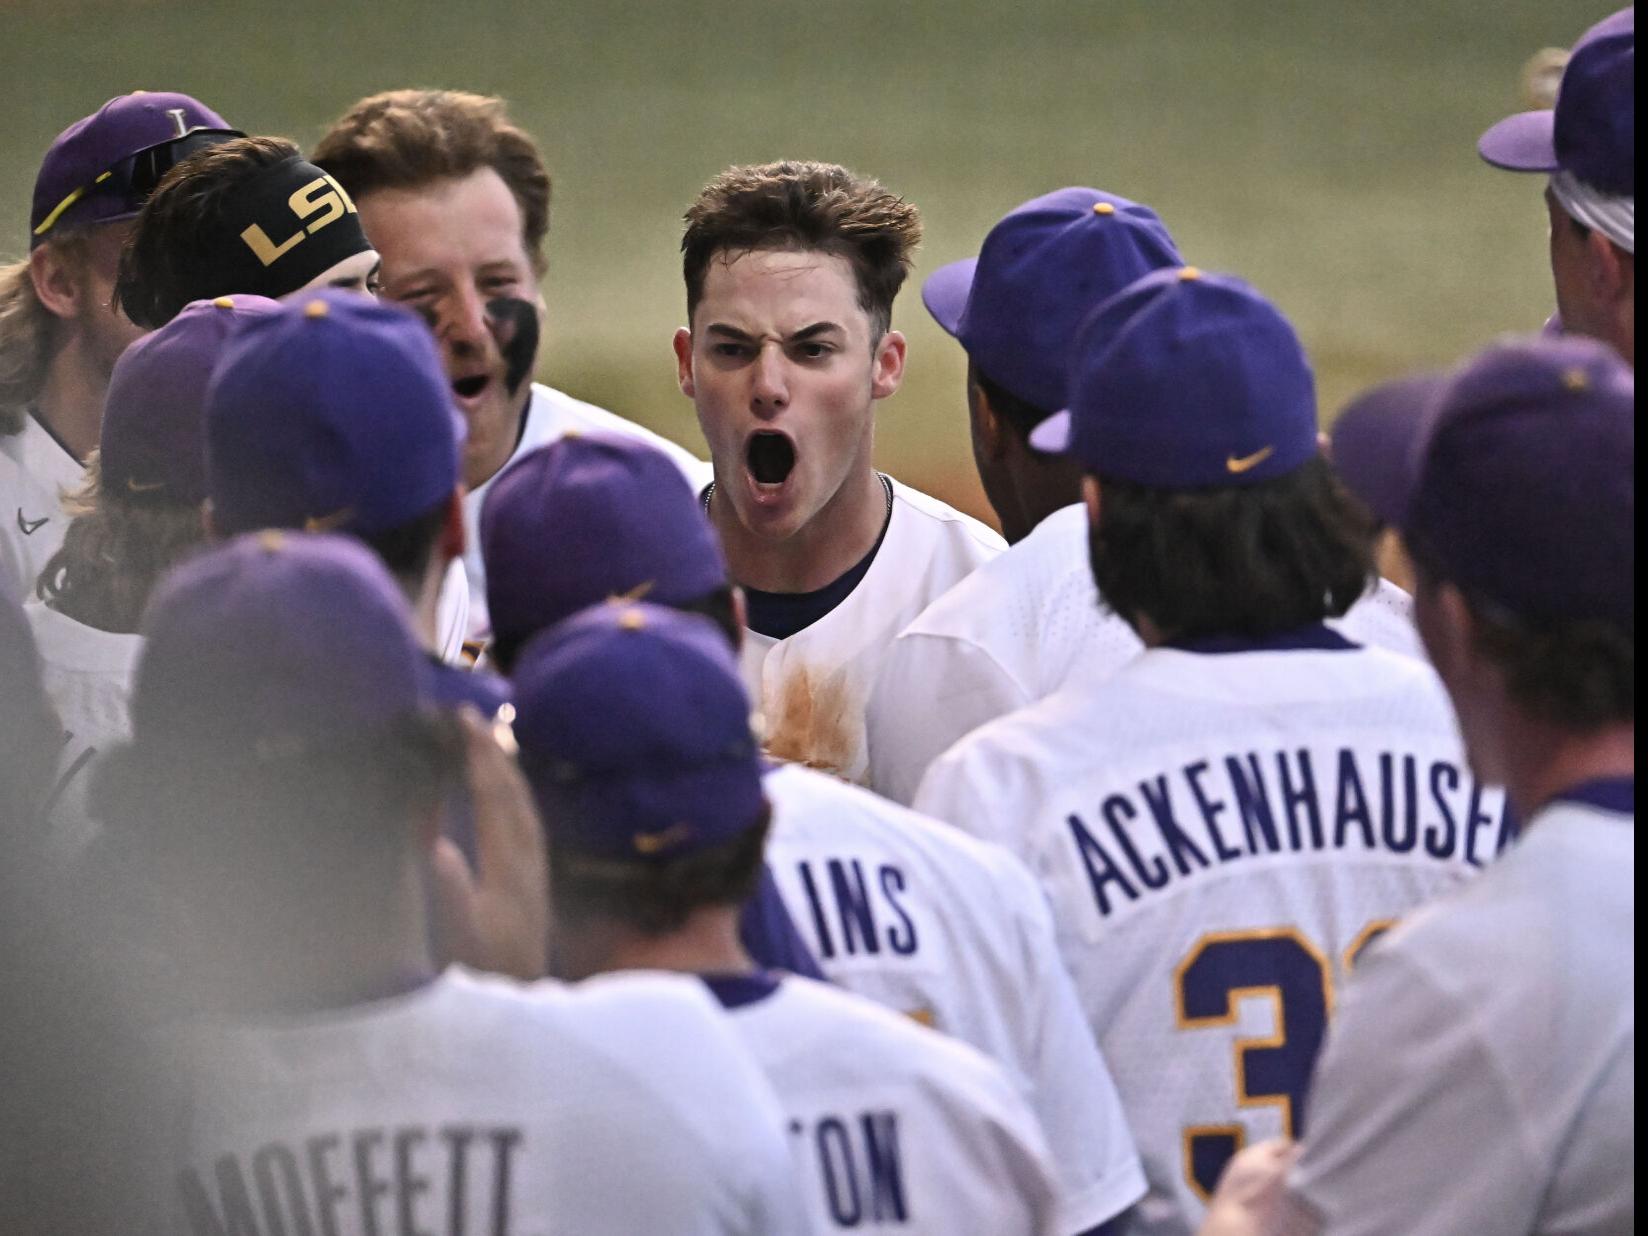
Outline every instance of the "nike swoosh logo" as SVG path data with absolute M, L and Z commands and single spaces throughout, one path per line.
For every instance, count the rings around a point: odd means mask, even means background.
M 1274 453 L 1275 447 L 1271 444 L 1249 455 L 1241 457 L 1229 456 L 1226 461 L 1226 468 L 1232 474 L 1241 474 L 1250 470 L 1266 460 Z
M 127 484 L 130 491 L 135 494 L 139 494 L 158 491 L 164 488 L 165 482 L 141 483 L 134 478 L 128 478 Z
M 19 528 L 24 535 L 31 535 L 49 521 L 50 516 L 29 520 L 25 520 L 21 507 L 17 512 L 17 523 Z

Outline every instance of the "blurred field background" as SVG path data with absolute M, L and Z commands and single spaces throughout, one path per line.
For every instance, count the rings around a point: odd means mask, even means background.
M 1479 130 L 1519 105 L 1518 71 L 1538 47 L 1567 44 L 1608 9 L 1574 0 L 1450 0 L 1397 4 L 1358 0 L 1134 0 L 1008 4 L 977 0 L 817 0 L 807 4 L 633 0 L 184 3 L 173 0 L 0 0 L 0 256 L 22 255 L 34 168 L 55 133 L 114 94 L 137 88 L 187 90 L 248 131 L 288 135 L 307 147 L 360 95 L 395 86 L 447 86 L 501 94 L 543 145 L 556 181 L 546 291 L 551 318 L 541 377 L 701 449 L 690 404 L 676 391 L 668 339 L 685 314 L 677 258 L 680 214 L 699 186 L 725 164 L 782 157 L 831 159 L 875 175 L 922 207 L 928 235 L 894 321 L 911 338 L 908 382 L 881 410 L 879 457 L 884 469 L 984 516 L 962 419 L 963 355 L 919 306 L 919 279 L 943 262 L 973 254 L 990 224 L 1019 201 L 1064 184 L 1087 183 L 1154 205 L 1195 264 L 1244 274 L 1292 315 L 1316 361 L 1324 420 L 1361 386 L 1413 367 L 1446 362 L 1502 330 L 1536 328 L 1551 308 L 1539 181 L 1488 170 L 1473 153 Z

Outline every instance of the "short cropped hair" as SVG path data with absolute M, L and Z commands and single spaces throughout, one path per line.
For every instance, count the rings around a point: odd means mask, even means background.
M 1318 456 L 1287 475 L 1252 485 L 1183 490 L 1158 489 L 1101 477 L 1100 517 L 1089 538 L 1090 564 L 1103 602 L 1132 625 L 1144 616 L 1169 639 L 1231 634 L 1262 637 L 1342 615 L 1375 582 L 1374 524 L 1343 488 L 1328 464 Z
M 229 194 L 256 172 L 301 155 L 294 143 L 278 137 L 242 137 L 204 148 L 178 163 L 164 176 L 140 212 L 121 258 L 114 299 L 135 324 L 154 330 L 172 320 L 189 302 L 240 290 L 221 286 L 223 255 L 210 247 L 222 230 L 215 226 Z
M 555 913 L 570 922 L 614 921 L 652 938 L 678 931 L 695 911 L 709 907 L 737 908 L 754 895 L 762 867 L 771 814 L 766 808 L 751 826 L 728 840 L 696 852 L 663 861 L 637 860 L 633 862 L 593 857 L 559 841 L 553 820 L 546 820 L 551 880 L 551 904 Z
M 814 251 L 845 258 L 854 270 L 859 306 L 871 317 L 877 339 L 890 328 L 892 304 L 910 269 L 913 251 L 922 237 L 918 208 L 871 180 L 830 163 L 784 161 L 728 168 L 705 187 L 685 214 L 686 228 L 681 244 L 689 321 L 700 301 L 709 263 L 718 256 L 732 257 L 759 250 Z
M 436 181 L 463 178 L 488 167 L 502 179 L 514 197 L 522 217 L 523 242 L 538 276 L 547 268 L 543 248 L 549 225 L 551 179 L 534 139 L 510 120 L 503 99 L 458 91 L 403 89 L 378 94 L 359 101 L 332 125 L 313 152 L 313 162 L 337 179 L 355 200 L 381 189 L 418 189 Z

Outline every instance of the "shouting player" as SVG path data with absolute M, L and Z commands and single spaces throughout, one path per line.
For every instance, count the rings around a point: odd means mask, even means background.
M 1132 625 L 1147 650 L 1098 683 L 1078 677 L 1042 702 L 978 729 L 932 764 L 917 795 L 917 808 L 1018 849 L 1049 893 L 1064 957 L 1119 1085 L 1151 1186 L 1135 1222 L 1148 1233 L 1190 1232 L 1225 1162 L 1248 1140 L 1299 1127 L 1311 1067 L 1338 984 L 1372 935 L 1423 899 L 1465 879 L 1502 844 L 1501 795 L 1481 789 L 1467 768 L 1440 683 L 1423 662 L 1354 643 L 1326 623 L 1363 594 L 1373 575 L 1368 527 L 1318 452 L 1313 375 L 1291 325 L 1245 282 L 1190 269 L 1153 271 L 1104 305 L 1077 334 L 1066 411 L 1032 433 L 1031 446 L 1070 453 L 1082 466 L 1092 572 L 1103 599 Z
M 349 538 L 263 531 L 206 552 L 169 576 L 150 611 L 133 700 L 133 740 L 105 765 L 98 789 L 114 825 L 133 841 L 178 927 L 168 938 L 188 1006 L 206 1015 L 177 1030 L 189 1101 L 154 1134 L 173 1159 L 170 1232 L 440 1230 L 796 1234 L 808 1230 L 772 1092 L 697 984 L 657 977 L 531 988 L 431 964 L 422 883 L 443 788 L 462 768 L 476 791 L 484 850 L 501 841 L 519 856 L 507 877 L 545 890 L 540 827 L 513 763 L 476 719 L 458 725 L 423 706 L 419 649 L 402 595 L 372 554 Z M 542 964 L 543 913 L 534 925 Z
M 1634 365 L 1634 7 L 1627 7 L 1589 29 L 1575 45 L 1563 71 L 1554 109 L 1523 112 L 1500 121 L 1481 136 L 1477 150 L 1488 163 L 1511 170 L 1547 174 L 1550 256 L 1561 328 L 1604 340 Z
M 1006 852 L 819 771 L 788 763 L 767 771 L 763 789 L 774 811 L 765 853 L 790 911 L 828 980 L 968 1043 L 1003 1067 L 1032 1104 L 1052 1149 L 1058 1176 L 1057 1233 L 1088 1233 L 1116 1216 L 1144 1192 L 1143 1174 L 1113 1085 L 1060 960 L 1045 899 L 1024 867 Z M 744 638 L 741 594 L 728 582 L 725 560 L 695 497 L 668 459 L 631 438 L 572 436 L 527 455 L 498 479 L 483 509 L 481 531 L 498 655 L 507 668 L 533 636 L 608 598 L 639 598 L 712 618 L 732 650 Z
M 1351 981 L 1316 1074 L 1306 1146 L 1283 1205 L 1288 1233 L 1632 1232 L 1634 1223 L 1634 383 L 1629 369 L 1603 344 L 1586 339 L 1508 341 L 1387 401 L 1383 435 L 1366 435 L 1343 465 L 1353 485 L 1370 476 L 1400 476 L 1392 512 L 1416 563 L 1416 612 L 1426 647 L 1449 692 L 1474 768 L 1504 785 L 1525 829 L 1517 846 L 1470 886 L 1419 911 L 1378 943 Z M 1273 1147 L 1254 1147 L 1260 1167 L 1286 1168 Z M 1266 1230 L 1257 1225 L 1221 1227 L 1230 1234 Z
M 641 969 L 697 973 L 726 1009 L 778 1092 L 818 1232 L 864 1228 L 1015 1236 L 1052 1233 L 1054 1190 L 1046 1144 L 1034 1117 L 1003 1071 L 977 1052 L 858 997 L 809 980 L 767 973 L 753 963 L 738 940 L 737 908 L 753 889 L 762 861 L 771 812 L 735 654 L 710 620 L 653 605 L 621 603 L 587 609 L 528 643 L 515 666 L 521 761 L 542 813 L 550 853 L 552 932 L 567 977 Z
M 80 484 L 84 459 L 97 444 L 106 388 L 115 360 L 140 331 L 112 302 L 119 257 L 133 218 L 167 169 L 201 144 L 233 135 L 221 117 L 185 94 L 138 92 L 113 99 L 60 134 L 45 154 L 34 185 L 28 259 L 0 269 L 0 571 L 11 577 L 20 593 L 30 593 L 45 562 L 60 545 L 67 520 L 59 506 L 61 490 Z
M 545 307 L 540 284 L 546 269 L 544 246 L 549 224 L 550 176 L 533 139 L 510 120 L 501 99 L 453 91 L 399 89 L 361 100 L 336 122 L 315 149 L 315 162 L 338 179 L 359 206 L 365 230 L 382 257 L 382 295 L 417 309 L 436 333 L 453 392 L 469 426 L 461 476 L 469 495 L 464 507 L 468 547 L 463 560 L 470 591 L 469 631 L 475 642 L 486 640 L 485 580 L 476 527 L 488 484 L 509 460 L 571 431 L 605 430 L 637 436 L 668 453 L 694 481 L 708 473 L 686 450 L 637 425 L 545 385 L 531 382 Z
M 746 680 L 765 718 L 768 751 L 861 781 L 866 771 L 863 708 L 891 638 L 932 600 L 1002 548 L 1001 539 L 982 524 L 876 471 L 873 461 L 875 407 L 903 382 L 905 337 L 891 328 L 892 308 L 921 232 L 917 210 L 879 184 L 827 163 L 783 162 L 730 168 L 705 187 L 687 212 L 682 247 L 689 322 L 674 337 L 680 387 L 693 400 L 713 461 L 714 479 L 702 498 L 747 601 Z

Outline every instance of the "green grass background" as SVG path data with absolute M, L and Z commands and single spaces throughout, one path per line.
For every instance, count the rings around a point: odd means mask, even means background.
M 1518 70 L 1537 47 L 1567 44 L 1606 10 L 1573 0 L 1226 0 L 1093 0 L 1087 3 L 831 0 L 781 4 L 750 0 L 330 3 L 183 3 L 172 0 L 0 0 L 0 233 L 0 254 L 21 255 L 34 168 L 54 133 L 113 94 L 136 88 L 188 90 L 248 130 L 288 135 L 307 147 L 359 95 L 400 85 L 449 86 L 502 94 L 543 146 L 556 181 L 546 292 L 552 314 L 542 376 L 697 448 L 692 407 L 675 390 L 668 338 L 684 314 L 676 248 L 680 214 L 699 186 L 725 164 L 787 156 L 831 159 L 875 175 L 922 207 L 928 234 L 894 321 L 911 338 L 907 385 L 881 412 L 879 451 L 883 467 L 981 514 L 962 414 L 963 355 L 922 310 L 914 286 L 938 264 L 973 253 L 992 222 L 1020 201 L 1063 184 L 1087 183 L 1150 203 L 1168 221 L 1189 261 L 1247 276 L 1292 316 L 1316 361 L 1324 420 L 1361 386 L 1410 368 L 1448 361 L 1503 330 L 1536 328 L 1551 307 L 1539 181 L 1490 171 L 1473 153 L 1479 130 L 1517 106 Z

